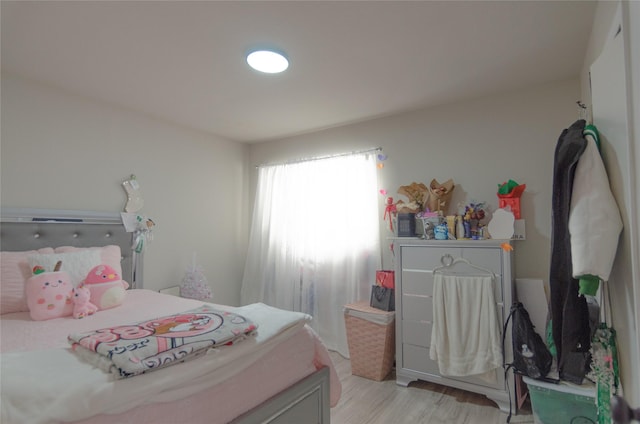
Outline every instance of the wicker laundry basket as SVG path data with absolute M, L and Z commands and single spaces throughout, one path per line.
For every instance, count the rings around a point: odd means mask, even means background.
M 344 314 L 351 364 L 352 374 L 377 381 L 384 380 L 391 370 L 394 362 L 395 346 L 395 312 L 389 312 L 370 307 L 367 302 L 360 302 L 344 306 Z

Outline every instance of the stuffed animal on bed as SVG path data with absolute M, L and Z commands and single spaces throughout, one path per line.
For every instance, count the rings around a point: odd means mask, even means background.
M 91 303 L 97 306 L 99 310 L 109 309 L 120 305 L 123 301 L 126 294 L 126 290 L 129 286 L 127 282 L 122 279 L 111 266 L 102 264 L 95 267 L 89 272 L 83 283 L 89 288 L 91 294 L 90 299 Z
M 72 315 L 73 305 L 71 298 L 73 287 L 69 274 L 63 271 L 59 271 L 62 262 L 58 262 L 55 267 L 53 272 L 46 272 L 44 268 L 36 265 L 33 269 L 33 275 L 25 282 L 25 291 L 30 315 L 33 320 L 45 320 Z
M 72 314 L 74 318 L 79 319 L 83 318 L 86 316 L 92 315 L 98 310 L 97 306 L 90 302 L 91 293 L 89 289 L 83 285 L 80 285 L 73 290 L 73 312 Z

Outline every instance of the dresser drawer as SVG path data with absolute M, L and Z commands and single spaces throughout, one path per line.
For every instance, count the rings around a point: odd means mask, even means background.
M 443 265 L 440 258 L 446 254 L 450 255 L 454 258 L 462 256 L 462 249 L 458 248 L 444 248 L 434 247 L 412 246 L 403 246 L 401 252 L 401 267 L 404 271 L 405 269 L 416 270 L 426 270 L 430 271 L 437 267 Z
M 432 325 L 430 322 L 423 321 L 419 322 L 415 321 L 402 321 L 402 339 L 405 343 L 417 346 L 425 347 L 429 348 L 431 339 Z
M 433 304 L 432 297 L 428 296 L 404 295 L 403 293 L 402 298 L 402 319 L 409 321 L 422 321 L 433 322 Z
M 490 248 L 468 248 L 463 250 L 462 257 L 467 260 L 472 264 L 476 264 L 493 272 L 498 277 L 502 275 L 502 254 L 500 249 Z
M 502 262 L 500 249 L 496 248 L 484 248 L 480 247 L 460 248 L 455 248 L 424 246 L 401 246 L 401 270 L 415 270 L 432 271 L 437 268 L 444 265 L 442 259 L 448 254 L 452 259 L 463 258 L 472 263 L 488 269 L 497 275 L 501 275 L 502 271 Z M 460 266 L 466 266 L 461 264 Z
M 431 297 L 433 293 L 433 281 L 434 277 L 433 273 L 426 271 L 408 271 L 402 270 L 401 293 L 403 296 L 410 295 Z M 503 291 L 502 276 L 498 274 L 495 274 L 494 287 L 494 297 L 496 303 L 501 303 L 503 300 Z
M 433 273 L 429 271 L 402 270 L 402 293 L 405 294 L 422 295 L 431 296 L 433 292 Z
M 403 362 L 402 364 L 403 368 L 424 373 L 435 375 L 439 375 L 439 369 L 437 363 L 429 358 L 429 348 L 410 345 L 408 344 L 403 344 Z

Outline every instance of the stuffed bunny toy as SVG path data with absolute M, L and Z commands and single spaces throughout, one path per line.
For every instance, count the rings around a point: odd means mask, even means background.
M 92 315 L 98 310 L 97 306 L 90 302 L 91 293 L 89 289 L 83 285 L 80 285 L 72 291 L 73 295 L 72 299 L 74 304 L 72 314 L 74 318 L 79 319 L 83 318 L 86 316 Z

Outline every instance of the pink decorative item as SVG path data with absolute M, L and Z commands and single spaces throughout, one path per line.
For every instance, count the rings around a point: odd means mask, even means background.
M 385 210 L 383 218 L 385 220 L 389 219 L 389 223 L 390 229 L 393 233 L 393 217 L 397 212 L 397 210 L 393 197 L 387 197 Z
M 79 319 L 83 318 L 86 316 L 92 315 L 98 310 L 97 306 L 90 302 L 91 293 L 89 289 L 83 285 L 81 285 L 74 289 L 73 290 L 73 312 L 72 314 L 74 318 Z
M 126 294 L 126 290 L 129 286 L 127 282 L 121 279 L 120 275 L 110 266 L 102 264 L 95 267 L 90 271 L 84 281 L 91 293 L 90 300 L 100 310 L 112 308 L 121 305 Z
M 25 284 L 25 290 L 27 298 L 27 303 L 31 318 L 38 321 L 62 317 L 71 315 L 73 310 L 73 306 L 71 298 L 73 286 L 68 273 L 63 271 L 45 272 L 42 267 L 36 266 L 33 271 L 35 275 L 29 278 Z

